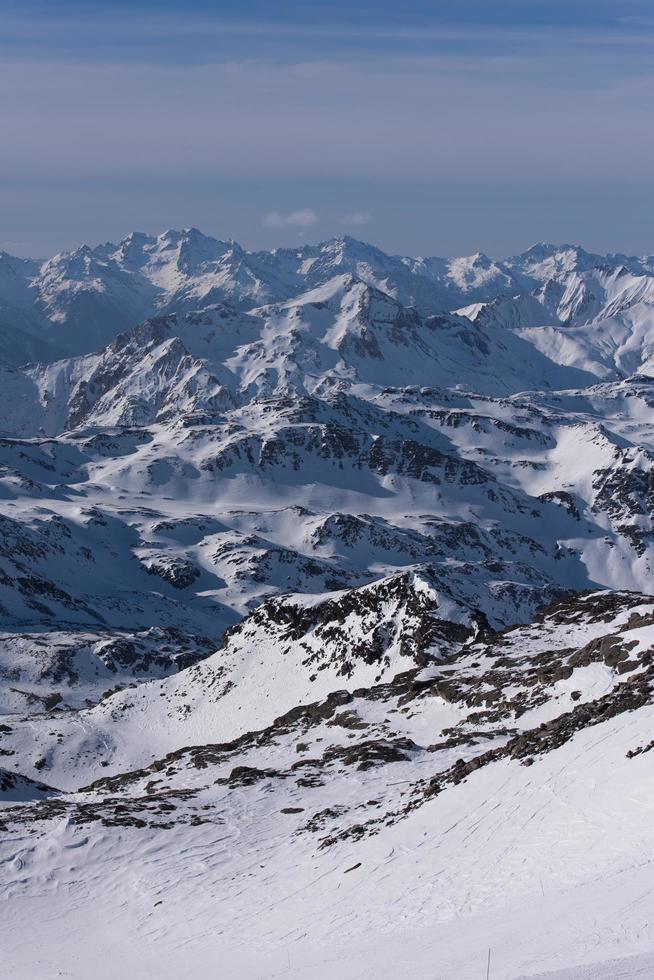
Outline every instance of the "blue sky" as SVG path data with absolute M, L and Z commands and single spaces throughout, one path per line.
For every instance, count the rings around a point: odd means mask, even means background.
M 515 252 L 540 239 L 579 242 L 597 250 L 654 251 L 652 170 L 654 161 L 654 9 L 650 0 L 481 2 L 406 0 L 399 2 L 206 2 L 202 0 L 63 3 L 0 0 L 0 246 L 19 254 L 46 255 L 61 248 L 119 238 L 134 228 L 153 231 L 192 225 L 255 248 L 315 240 L 346 232 L 391 250 L 416 254 L 450 254 L 483 250 L 494 256 Z

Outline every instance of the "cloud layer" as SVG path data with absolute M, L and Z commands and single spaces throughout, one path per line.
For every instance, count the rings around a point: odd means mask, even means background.
M 409 0 L 400 17 L 393 6 L 381 3 L 373 21 L 358 4 L 311 7 L 315 22 L 286 14 L 283 2 L 273 23 L 266 5 L 250 20 L 226 2 L 218 18 L 207 4 L 159 5 L 156 18 L 140 4 L 99 4 L 97 16 L 53 15 L 50 5 L 28 17 L 29 0 L 4 18 L 0 50 L 0 125 L 0 205 L 6 239 L 41 242 L 42 253 L 85 239 L 112 237 L 131 228 L 196 224 L 212 232 L 266 248 L 308 230 L 319 238 L 357 227 L 384 247 L 422 253 L 465 251 L 509 252 L 542 237 L 581 239 L 591 247 L 651 250 L 654 69 L 654 28 L 636 16 L 647 12 L 643 4 L 625 2 L 619 22 L 602 0 L 593 5 L 549 3 L 547 20 L 528 22 L 518 4 L 498 5 L 494 24 L 488 22 L 483 4 L 469 5 L 465 19 L 449 2 L 433 6 L 449 12 L 445 20 L 418 21 L 423 5 Z

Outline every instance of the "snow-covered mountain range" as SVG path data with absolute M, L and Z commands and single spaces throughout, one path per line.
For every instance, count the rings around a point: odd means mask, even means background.
M 640 897 L 654 848 L 650 833 L 654 629 L 654 256 L 593 255 L 578 247 L 541 244 L 504 261 L 395 257 L 350 238 L 254 253 L 189 229 L 63 253 L 43 263 L 0 254 L 0 796 L 0 882 L 10 901 L 8 942 L 15 976 L 39 975 L 19 929 L 29 911 L 43 917 L 53 965 L 68 967 L 60 926 L 96 935 L 100 921 L 118 923 L 125 974 L 178 976 L 184 948 L 188 976 L 209 976 L 201 964 L 218 949 L 233 977 L 365 975 L 365 935 L 414 941 L 413 967 L 403 973 L 392 942 L 374 976 L 434 976 L 482 976 L 488 947 L 502 944 L 497 976 L 517 977 L 650 950 L 654 935 Z M 104 976 L 101 952 L 113 950 L 110 936 L 80 952 L 78 976 Z M 520 926 L 522 941 L 500 924 L 509 917 Z M 595 918 L 586 911 L 592 889 L 600 898 Z M 46 913 L 54 891 L 59 911 Z
M 483 313 L 484 324 L 499 323 L 516 328 L 601 325 L 600 330 L 574 332 L 573 342 L 553 360 L 573 365 L 586 341 L 594 352 L 593 333 L 605 370 L 633 373 L 654 294 L 654 256 L 595 255 L 575 246 L 538 244 L 521 255 L 495 262 L 482 253 L 453 259 L 392 256 L 346 236 L 317 245 L 260 252 L 246 251 L 235 241 L 219 241 L 193 229 L 166 232 L 157 237 L 134 232 L 121 242 L 63 252 L 44 262 L 20 259 L 0 252 L 0 360 L 14 364 L 36 358 L 53 361 L 62 352 L 72 356 L 101 349 L 120 331 L 154 315 L 189 312 L 224 304 L 241 312 L 272 304 L 283 304 L 330 284 L 336 276 L 348 276 L 385 294 L 424 317 L 460 308 L 475 321 Z M 529 339 L 551 357 L 556 350 L 551 328 L 544 340 Z

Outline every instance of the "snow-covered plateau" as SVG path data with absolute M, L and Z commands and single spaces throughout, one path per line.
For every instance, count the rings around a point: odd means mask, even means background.
M 350 238 L 260 253 L 186 229 L 63 253 L 45 262 L 0 256 L 0 974 L 14 978 L 304 978 L 471 980 L 603 980 L 654 975 L 654 256 L 594 255 L 578 247 L 541 244 L 500 262 L 481 254 L 451 259 L 395 257 Z

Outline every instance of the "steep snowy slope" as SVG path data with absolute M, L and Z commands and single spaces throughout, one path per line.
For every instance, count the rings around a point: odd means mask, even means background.
M 652 347 L 651 336 L 654 325 L 654 279 L 646 262 L 624 256 L 597 256 L 572 247 L 536 246 L 522 256 L 507 262 L 525 291 L 511 297 L 499 296 L 488 302 L 474 304 L 456 311 L 480 325 L 498 323 L 518 332 L 520 336 L 557 363 L 576 367 L 602 378 L 618 377 L 651 370 Z
M 500 295 L 486 302 L 472 304 L 455 311 L 458 315 L 467 317 L 479 326 L 501 326 L 513 330 L 519 330 L 526 327 L 540 327 L 544 325 L 559 324 L 558 317 L 549 310 L 533 295 L 524 295 L 508 296 Z
M 492 394 L 500 394 L 530 388 L 570 387 L 590 380 L 581 371 L 567 370 L 540 354 L 510 331 L 493 324 L 471 325 L 468 318 L 445 314 L 424 318 L 412 310 L 405 309 L 387 295 L 347 276 L 330 280 L 323 286 L 282 305 L 257 311 L 266 317 L 265 339 L 269 339 L 269 351 L 255 358 L 255 367 L 271 372 L 283 357 L 306 374 L 320 375 L 329 370 L 332 375 L 383 386 L 428 385 L 452 385 Z M 246 349 L 239 357 L 250 360 L 255 352 Z
M 42 332 L 42 320 L 35 308 L 35 291 L 31 284 L 39 272 L 40 262 L 16 258 L 0 250 L 0 366 L 18 366 L 34 360 L 52 360 L 61 353 L 56 346 L 48 342 Z
M 494 379 L 484 373 L 492 341 L 455 317 L 434 323 L 409 315 L 387 297 L 349 280 L 330 284 L 328 298 L 265 308 L 250 316 L 222 309 L 155 320 L 118 338 L 100 354 L 6 374 L 9 396 L 0 453 L 0 491 L 5 499 L 6 541 L 3 592 L 4 614 L 31 626 L 61 618 L 89 625 L 103 620 L 134 630 L 150 624 L 167 608 L 163 622 L 207 633 L 201 619 L 211 609 L 225 624 L 225 608 L 239 615 L 265 596 L 280 591 L 321 592 L 364 584 L 398 569 L 434 560 L 466 594 L 466 575 L 480 594 L 477 604 L 496 625 L 529 614 L 517 602 L 513 610 L 484 597 L 488 570 L 494 562 L 508 581 L 572 588 L 600 585 L 645 589 L 650 581 L 653 543 L 649 489 L 654 440 L 648 414 L 651 396 L 647 379 L 550 395 L 531 393 L 505 399 L 420 385 L 455 357 L 488 388 L 517 373 L 521 362 L 498 351 Z M 417 378 L 418 385 L 387 387 L 386 382 Z M 115 603 L 116 588 L 127 600 Z
M 215 640 L 171 627 L 153 626 L 139 631 L 101 628 L 94 630 L 57 629 L 30 633 L 0 633 L 0 715 L 40 714 L 53 708 L 81 708 L 91 706 L 110 692 L 129 686 L 135 681 L 171 674 L 214 652 Z
M 121 335 L 97 354 L 4 372 L 6 384 L 11 386 L 11 400 L 0 430 L 9 435 L 55 434 L 84 425 L 145 425 L 193 412 L 218 413 L 236 405 L 237 390 L 247 396 L 299 391 L 312 393 L 322 384 L 362 382 L 374 386 L 451 385 L 493 395 L 509 393 L 529 388 L 547 389 L 577 386 L 593 380 L 593 376 L 575 368 L 561 367 L 492 318 L 443 315 L 424 318 L 348 274 L 283 304 L 260 307 L 245 315 L 223 305 L 194 313 L 155 318 Z
M 529 626 L 450 645 L 438 661 L 361 688 L 356 676 L 327 698 L 293 708 L 267 726 L 218 743 L 183 746 L 143 769 L 102 779 L 66 795 L 22 777 L 6 779 L 11 804 L 3 809 L 2 886 L 8 899 L 3 940 L 6 961 L 21 978 L 37 967 L 103 974 L 97 944 L 113 970 L 137 967 L 143 976 L 207 975 L 208 964 L 219 962 L 241 977 L 259 977 L 270 971 L 325 978 L 337 968 L 347 977 L 396 977 L 399 972 L 464 980 L 486 969 L 489 946 L 495 973 L 513 978 L 648 950 L 654 937 L 644 896 L 653 853 L 649 823 L 652 783 L 651 727 L 654 609 L 651 599 L 637 595 L 596 593 L 558 604 Z M 25 914 L 39 916 L 45 952 L 23 942 Z M 242 689 L 242 711 L 248 713 L 266 697 L 265 682 L 256 693 Z M 58 928 L 82 928 L 73 948 L 56 940 Z M 56 895 L 57 913 L 43 915 Z
M 86 245 L 70 253 L 60 253 L 44 264 L 33 283 L 38 296 L 35 306 L 43 318 L 45 335 L 60 347 L 74 353 L 82 353 L 95 350 L 110 341 L 118 331 L 139 321 L 152 309 L 156 288 L 144 278 L 131 275 L 113 261 L 101 259 Z
M 296 596 L 267 602 L 226 635 L 220 650 L 203 662 L 157 684 L 144 684 L 108 699 L 82 715 L 63 714 L 11 719 L 11 731 L 3 741 L 28 776 L 46 772 L 54 784 L 68 789 L 105 772 L 112 774 L 147 764 L 182 745 L 234 740 L 247 732 L 265 728 L 298 705 L 324 699 L 346 686 L 350 690 L 390 681 L 399 673 L 437 661 L 488 624 L 485 614 L 471 602 L 489 605 L 478 593 L 453 597 L 450 582 L 438 569 L 427 567 L 396 575 L 355 590 L 320 596 Z M 489 592 L 502 586 L 507 607 L 520 608 L 525 619 L 553 590 L 534 583 L 494 581 L 484 583 Z M 438 590 L 444 578 L 445 590 Z
M 192 228 L 153 236 L 133 232 L 118 244 L 109 243 L 92 248 L 85 245 L 41 263 L 0 254 L 0 363 L 13 366 L 35 358 L 53 360 L 63 354 L 86 354 L 105 346 L 121 331 L 154 314 L 184 313 L 225 303 L 241 312 L 288 301 L 326 286 L 338 276 L 361 282 L 426 318 L 448 310 L 467 311 L 476 322 L 483 307 L 485 325 L 500 324 L 511 329 L 546 327 L 545 333 L 523 334 L 523 339 L 562 365 L 593 371 L 600 378 L 613 371 L 631 373 L 646 366 L 651 355 L 646 339 L 652 320 L 652 260 L 621 255 L 596 256 L 576 246 L 535 245 L 520 256 L 496 262 L 481 253 L 453 259 L 390 257 L 379 249 L 346 236 L 314 246 L 259 252 L 245 251 L 237 242 L 216 240 Z M 597 330 L 580 331 L 571 345 L 552 327 L 562 323 L 575 329 L 601 322 L 603 339 L 597 340 Z
M 648 951 L 654 943 L 647 898 L 651 840 L 654 572 L 653 269 L 651 259 L 592 255 L 576 247 L 539 245 L 514 258 L 406 259 L 350 239 L 255 253 L 189 229 L 66 252 L 43 264 L 0 257 L 0 824 L 3 963 L 13 976 L 239 976 L 468 979 L 485 973 L 516 978 Z M 38 919 L 39 943 L 25 938 Z

